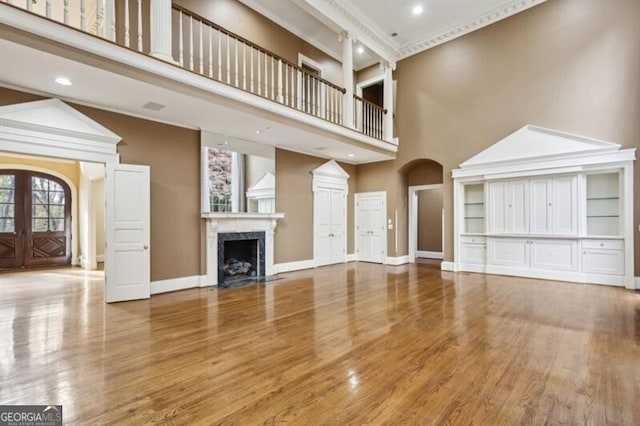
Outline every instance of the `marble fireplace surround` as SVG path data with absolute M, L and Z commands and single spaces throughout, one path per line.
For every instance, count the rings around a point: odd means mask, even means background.
M 206 285 L 218 285 L 218 233 L 237 233 L 264 232 L 265 240 L 265 266 L 264 275 L 269 276 L 273 275 L 274 256 L 274 232 L 277 224 L 277 220 L 284 218 L 285 213 L 202 213 L 201 216 L 206 222 L 206 230 L 207 242 L 205 250 L 206 262 Z

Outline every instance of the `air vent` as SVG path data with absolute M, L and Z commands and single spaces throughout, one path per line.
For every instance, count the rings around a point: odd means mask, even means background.
M 393 32 L 392 34 L 391 32 L 391 37 L 395 37 L 399 34 L 397 32 Z
M 165 105 L 160 104 L 155 102 L 150 101 L 143 105 L 143 108 L 148 109 L 154 111 L 159 111 L 165 108 Z

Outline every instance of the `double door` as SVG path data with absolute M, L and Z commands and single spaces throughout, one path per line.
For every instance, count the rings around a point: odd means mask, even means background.
M 46 174 L 21 170 L 5 170 L 0 173 L 0 268 L 17 268 L 33 266 L 44 266 L 69 264 L 71 260 L 71 196 L 69 187 L 64 181 Z
M 356 195 L 356 242 L 357 246 L 358 260 L 362 261 L 378 263 L 383 263 L 385 258 L 386 238 L 386 193 L 361 193 Z
M 496 234 L 532 234 L 577 235 L 578 211 L 576 176 L 525 180 L 518 180 L 489 183 L 489 233 Z
M 318 187 L 314 193 L 314 259 L 317 266 L 346 262 L 346 191 L 342 189 L 327 187 Z

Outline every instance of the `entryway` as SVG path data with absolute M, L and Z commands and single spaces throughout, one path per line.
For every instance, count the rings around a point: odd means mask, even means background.
M 36 266 L 49 266 L 71 264 L 71 189 L 62 179 L 48 174 L 25 170 L 0 170 L 0 269 L 11 269 Z
M 359 193 L 355 194 L 356 213 L 355 218 L 356 239 L 355 240 L 357 257 L 359 261 L 378 263 L 384 263 L 386 256 L 386 191 L 379 192 Z

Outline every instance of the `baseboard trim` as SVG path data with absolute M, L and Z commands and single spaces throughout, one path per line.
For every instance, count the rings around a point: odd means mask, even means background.
M 297 261 L 277 264 L 274 264 L 273 269 L 273 273 L 276 274 L 280 273 L 296 271 L 306 269 L 310 269 L 315 267 L 314 260 L 310 258 L 310 260 Z
M 393 257 L 386 257 L 385 262 L 385 264 L 395 266 L 401 265 L 409 263 L 409 258 L 408 254 L 403 256 Z
M 97 255 L 96 258 L 96 262 L 104 262 L 104 255 Z
M 635 288 L 636 290 L 640 290 L 640 277 L 635 277 Z
M 175 278 L 174 279 L 160 280 L 151 282 L 151 295 L 182 290 L 193 288 L 197 288 L 203 286 L 207 286 L 202 284 L 206 278 L 206 276 L 201 276 L 194 276 Z
M 358 255 L 357 253 L 353 253 L 351 254 L 347 254 L 346 258 L 346 262 L 353 262 L 358 261 Z
M 416 251 L 416 257 L 422 258 L 437 259 L 442 260 L 443 258 L 443 252 L 425 251 Z
M 455 266 L 454 262 L 444 261 L 441 264 L 441 270 L 445 271 L 449 271 L 454 272 L 455 270 Z

